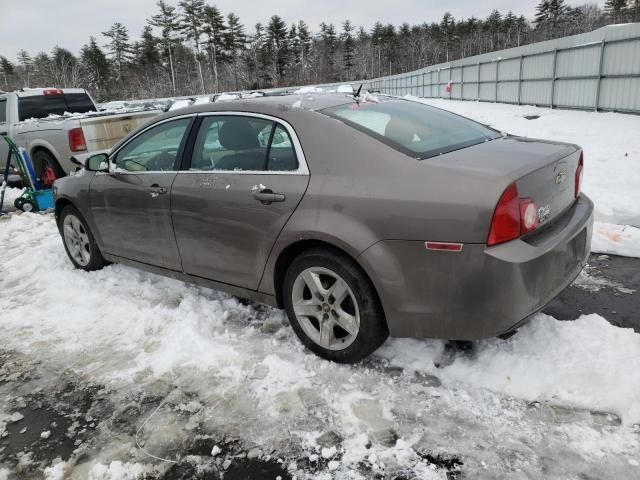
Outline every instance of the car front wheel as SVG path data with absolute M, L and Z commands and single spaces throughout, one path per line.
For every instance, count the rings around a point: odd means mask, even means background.
M 332 361 L 343 363 L 352 363 L 362 360 L 383 344 L 388 335 L 384 314 L 375 290 L 369 279 L 355 262 L 346 255 L 327 249 L 315 249 L 303 253 L 294 259 L 285 275 L 283 292 L 285 307 L 293 329 L 304 344 L 317 355 Z
M 76 268 L 88 271 L 98 270 L 104 267 L 107 263 L 104 259 L 86 222 L 80 213 L 75 207 L 68 205 L 62 211 L 59 218 L 59 227 L 60 231 L 66 251 L 71 261 Z

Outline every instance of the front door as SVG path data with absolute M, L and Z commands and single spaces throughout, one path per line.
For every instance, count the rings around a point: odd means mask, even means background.
M 177 169 L 191 118 L 181 118 L 160 123 L 134 137 L 111 156 L 111 173 L 97 173 L 90 184 L 90 206 L 105 253 L 176 271 L 181 270 L 181 263 L 172 228 L 170 204 L 170 191 L 177 173 Z
M 283 227 L 297 206 L 307 188 L 309 177 L 301 149 L 292 142 L 294 132 L 288 127 L 269 118 L 257 116 L 218 115 L 204 116 L 194 143 L 189 169 L 178 173 L 172 189 L 172 211 L 175 234 L 185 273 L 241 287 L 256 290 L 273 245 Z

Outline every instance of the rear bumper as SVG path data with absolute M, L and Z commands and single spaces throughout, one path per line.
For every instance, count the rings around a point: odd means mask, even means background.
M 547 304 L 570 284 L 584 267 L 589 256 L 593 222 L 593 203 L 583 193 L 573 207 L 560 218 L 538 235 L 524 240 L 517 240 L 493 247 L 480 244 L 465 244 L 462 252 L 432 251 L 426 250 L 423 242 L 394 240 L 378 242 L 363 253 L 358 259 L 372 279 L 381 298 L 391 335 L 402 337 L 422 337 L 469 340 L 493 337 L 509 332 Z

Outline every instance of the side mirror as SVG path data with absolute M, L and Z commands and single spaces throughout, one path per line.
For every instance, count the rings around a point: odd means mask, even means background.
M 88 158 L 85 166 L 86 170 L 96 172 L 109 172 L 109 156 L 105 153 L 99 153 Z

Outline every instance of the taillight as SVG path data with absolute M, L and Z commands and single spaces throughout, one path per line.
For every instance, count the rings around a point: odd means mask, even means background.
M 497 245 L 515 239 L 536 229 L 539 224 L 536 205 L 531 198 L 519 198 L 517 186 L 514 182 L 505 190 L 499 200 L 494 212 L 487 242 L 488 246 Z
M 538 227 L 538 220 L 537 209 L 532 199 L 530 198 L 522 198 L 519 200 L 520 208 L 520 218 L 521 216 L 520 234 L 523 235 L 530 232 L 534 230 Z
M 583 158 L 583 152 L 581 152 L 578 165 L 576 169 L 575 176 L 574 189 L 575 199 L 580 195 L 583 176 L 583 167 L 584 163 Z
M 86 151 L 87 149 L 85 139 L 82 128 L 79 127 L 69 130 L 68 134 L 69 146 L 71 151 L 74 152 Z
M 494 212 L 487 242 L 488 247 L 512 240 L 516 238 L 520 235 L 520 211 L 517 186 L 514 182 L 505 190 L 499 200 Z
M 61 89 L 46 89 L 43 91 L 43 95 L 47 96 L 52 95 L 60 95 L 64 94 L 63 90 Z

